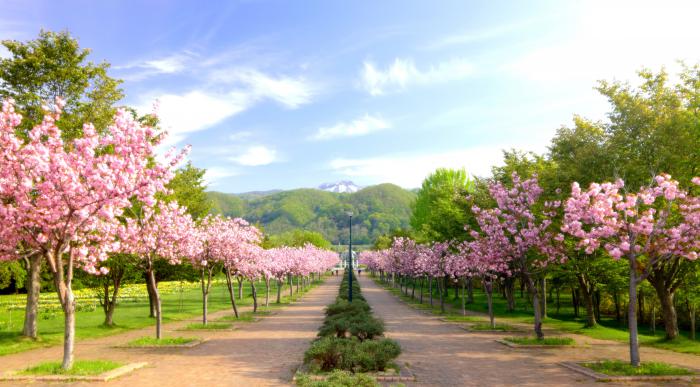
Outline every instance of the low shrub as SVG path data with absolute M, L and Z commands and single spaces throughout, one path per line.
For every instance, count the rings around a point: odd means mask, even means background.
M 360 313 L 365 313 L 369 312 L 371 308 L 368 303 L 358 300 L 353 300 L 353 302 L 350 302 L 344 299 L 338 299 L 336 302 L 327 306 L 325 312 L 326 316 L 331 316 L 343 313 L 355 314 Z
M 354 338 L 348 339 L 333 337 L 324 337 L 315 341 L 305 354 L 304 361 L 321 371 L 329 371 L 335 369 L 340 369 L 355 372 L 384 371 L 392 360 L 396 358 L 401 352 L 400 346 L 394 341 L 389 339 L 360 341 Z
M 323 325 L 319 330 L 319 336 L 329 336 L 333 335 L 340 338 L 348 337 L 348 335 L 356 337 L 360 340 L 372 339 L 383 334 L 384 328 L 383 322 L 375 318 L 370 314 L 366 312 L 362 312 L 355 314 L 341 313 L 326 318 Z

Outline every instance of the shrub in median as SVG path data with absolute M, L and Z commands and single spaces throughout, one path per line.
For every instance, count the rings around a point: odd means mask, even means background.
M 357 281 L 353 281 L 353 302 L 347 302 L 348 283 L 346 274 L 343 279 L 336 302 L 326 307 L 324 323 L 319 330 L 319 339 L 315 340 L 305 354 L 304 361 L 314 369 L 326 372 L 339 369 L 354 372 L 384 371 L 391 362 L 400 354 L 401 350 L 398 343 L 389 339 L 377 339 L 383 335 L 384 329 L 384 323 L 372 315 L 371 308 L 362 295 Z

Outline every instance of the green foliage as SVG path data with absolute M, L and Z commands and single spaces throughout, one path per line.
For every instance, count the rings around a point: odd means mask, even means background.
M 674 366 L 665 363 L 655 362 L 647 362 L 641 363 L 639 367 L 633 367 L 630 363 L 617 360 L 604 360 L 606 361 L 581 363 L 581 365 L 600 373 L 612 376 L 641 376 L 639 375 L 650 376 L 679 375 L 693 375 L 696 373 L 687 369 Z
M 167 187 L 174 192 L 165 199 L 169 201 L 174 200 L 181 205 L 187 207 L 187 211 L 195 220 L 206 216 L 212 208 L 212 203 L 210 198 L 205 191 L 206 187 L 204 177 L 206 170 L 194 167 L 190 161 L 185 166 L 178 169 Z
M 44 362 L 24 370 L 19 374 L 30 375 L 63 375 L 86 376 L 98 375 L 115 369 L 123 366 L 124 364 L 118 362 L 101 360 L 78 360 L 74 362 L 73 367 L 69 370 L 65 370 L 61 368 L 61 362 Z
M 325 380 L 313 380 L 309 375 L 303 374 L 298 374 L 297 376 L 296 385 L 302 387 L 377 387 L 382 386 L 378 383 L 377 383 L 375 378 L 365 374 L 354 374 L 350 372 L 341 370 L 333 370 Z
M 37 39 L 25 42 L 7 40 L 1 41 L 10 54 L 8 58 L 0 60 L 0 98 L 10 97 L 15 99 L 17 110 L 24 116 L 20 129 L 25 132 L 42 121 L 44 113 L 41 106 L 45 103 L 52 104 L 56 97 L 62 97 L 66 102 L 63 115 L 56 125 L 63 130 L 65 138 L 74 138 L 82 132 L 82 123 L 92 122 L 98 131 L 104 130 L 111 122 L 115 111 L 114 104 L 122 98 L 124 93 L 118 88 L 121 82 L 108 76 L 107 71 L 110 65 L 105 62 L 97 64 L 87 60 L 90 50 L 80 48 L 78 41 L 67 32 L 57 32 L 41 31 Z
M 331 248 L 331 243 L 319 232 L 297 229 L 284 232 L 283 233 L 267 237 L 263 244 L 264 248 L 271 248 L 283 246 L 296 247 L 302 247 L 308 243 L 320 248 L 329 249 Z
M 440 168 L 424 179 L 416 198 L 410 222 L 412 227 L 428 241 L 442 241 L 455 239 L 460 240 L 465 237 L 464 225 L 468 223 L 469 212 L 467 206 L 466 196 L 474 190 L 474 182 L 469 179 L 464 169 L 456 170 Z
M 27 272 L 20 261 L 9 261 L 5 262 L 0 262 L 0 291 L 13 285 L 15 291 L 23 287 L 27 276 Z
M 232 216 L 240 216 L 255 224 L 260 224 L 269 235 L 285 234 L 297 229 L 301 229 L 319 233 L 334 244 L 348 244 L 348 222 L 347 211 L 353 211 L 353 242 L 359 244 L 372 244 L 376 238 L 397 229 L 406 229 L 409 225 L 410 207 L 416 195 L 393 184 L 381 184 L 365 188 L 353 194 L 327 192 L 314 189 L 300 189 L 277 192 L 234 195 L 215 192 L 206 192 L 213 203 L 211 212 Z
M 348 339 L 333 337 L 324 337 L 313 342 L 309 350 L 305 353 L 304 360 L 307 364 L 312 364 L 316 366 L 322 371 L 330 371 L 334 369 L 339 369 L 356 372 L 384 371 L 392 360 L 399 356 L 401 351 L 400 346 L 394 341 L 389 339 L 360 341 L 354 338 Z

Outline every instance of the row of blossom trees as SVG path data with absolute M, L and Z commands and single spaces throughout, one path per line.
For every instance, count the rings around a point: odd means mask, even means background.
M 443 284 L 450 280 L 464 282 L 464 278 L 480 278 L 487 296 L 490 321 L 493 327 L 492 289 L 495 280 L 517 277 L 524 283 L 531 297 L 534 311 L 534 330 L 537 337 L 543 339 L 541 302 L 543 289 L 536 283 L 548 266 L 562 264 L 567 260 L 565 245 L 567 240 L 574 242 L 575 248 L 586 254 L 605 254 L 615 260 L 626 259 L 629 264 L 629 307 L 630 363 L 636 366 L 640 364 L 635 313 L 637 286 L 651 274 L 661 261 L 677 258 L 696 260 L 700 249 L 700 198 L 695 187 L 688 191 L 681 189 L 678 182 L 663 174 L 655 177 L 652 183 L 636 192 L 624 192 L 624 183 L 620 180 L 614 183 L 592 184 L 587 191 L 574 184 L 570 196 L 561 201 L 544 202 L 541 198 L 542 191 L 535 176 L 525 180 L 514 174 L 510 188 L 499 182 L 490 185 L 489 192 L 496 205 L 490 209 L 473 206 L 471 210 L 476 219 L 477 227 L 465 226 L 465 242 L 421 244 L 405 238 L 396 238 L 389 250 L 362 252 L 361 261 L 383 278 L 387 275 L 402 278 L 428 278 L 430 286 L 436 277 L 442 300 L 445 290 Z M 692 179 L 692 186 L 700 186 L 700 176 Z
M 38 271 L 43 261 L 51 271 L 65 318 L 63 369 L 70 369 L 73 363 L 76 303 L 72 288 L 75 269 L 81 269 L 93 275 L 105 274 L 109 269 L 101 264 L 113 253 L 133 254 L 141 259 L 149 290 L 155 301 L 156 321 L 156 337 L 161 339 L 161 308 L 155 273 L 155 259 L 164 259 L 175 265 L 186 258 L 201 270 L 203 301 L 203 322 L 207 323 L 207 299 L 213 276 L 222 269 L 226 275 L 234 311 L 237 315 L 231 277 L 235 276 L 255 281 L 261 278 L 282 280 L 286 275 L 305 276 L 326 271 L 337 262 L 337 255 L 308 246 L 298 249 L 281 248 L 265 251 L 260 246 L 261 232 L 243 220 L 210 215 L 197 224 L 182 206 L 158 199 L 168 193 L 166 186 L 173 176 L 173 170 L 187 153 L 171 151 L 159 163 L 156 148 L 165 135 L 136 120 L 125 110 L 118 111 L 111 126 L 99 134 L 91 124 L 84 125 L 81 135 L 70 141 L 64 141 L 56 124 L 64 104 L 58 99 L 47 111 L 44 121 L 24 135 L 19 128 L 23 117 L 15 112 L 13 101 L 5 101 L 0 112 L 0 260 L 29 259 L 33 266 L 29 281 L 39 282 Z M 32 331 L 35 338 L 39 284 L 29 284 L 25 330 Z M 258 300 L 253 286 L 256 308 Z

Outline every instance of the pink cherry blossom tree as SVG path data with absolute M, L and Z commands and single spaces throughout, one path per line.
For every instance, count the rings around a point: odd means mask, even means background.
M 201 255 L 202 245 L 197 235 L 194 222 L 184 207 L 180 207 L 176 202 L 165 203 L 160 202 L 152 207 L 148 206 L 141 207 L 136 217 L 126 218 L 126 224 L 121 233 L 122 241 L 122 252 L 137 255 L 143 260 L 146 276 L 154 296 L 156 319 L 156 339 L 162 339 L 162 317 L 161 302 L 155 276 L 155 260 L 159 258 L 165 259 L 172 264 L 179 264 L 183 257 L 191 257 Z
M 629 264 L 629 305 L 628 314 L 630 354 L 630 363 L 634 366 L 640 365 L 636 310 L 637 298 L 637 286 L 648 277 L 657 263 L 677 257 L 693 260 L 697 259 L 700 248 L 700 198 L 680 189 L 678 183 L 668 175 L 663 174 L 655 177 L 654 182 L 650 187 L 642 187 L 637 193 L 623 193 L 624 183 L 621 179 L 613 183 L 591 184 L 588 190 L 582 191 L 577 183 L 573 183 L 571 196 L 565 203 L 565 218 L 561 230 L 578 239 L 578 248 L 591 255 L 602 246 L 612 259 L 626 259 Z M 691 181 L 696 185 L 700 185 L 700 178 L 696 177 Z
M 22 119 L 13 110 L 11 101 L 4 102 L 0 122 L 0 135 L 3 147 L 8 146 L 13 150 L 11 155 L 3 151 L 1 165 L 3 202 L 0 213 L 3 228 L 7 227 L 11 236 L 6 243 L 22 246 L 15 251 L 41 256 L 52 274 L 65 318 L 63 369 L 71 369 L 73 362 L 75 327 L 75 299 L 72 289 L 74 269 L 79 268 L 93 274 L 99 274 L 97 263 L 106 259 L 108 252 L 119 250 L 117 235 L 121 225 L 118 218 L 133 199 L 152 204 L 155 192 L 164 189 L 164 185 L 172 175 L 170 165 L 152 162 L 159 139 L 152 128 L 140 125 L 124 110 L 118 110 L 113 123 L 103 134 L 98 134 L 92 125 L 84 124 L 82 136 L 69 142 L 63 142 L 59 128 L 55 124 L 64 103 L 57 99 L 53 113 L 47 113 L 42 123 L 31 130 L 26 140 L 16 137 L 15 129 Z M 18 257 L 11 254 L 12 246 L 3 247 L 3 259 Z
M 510 189 L 500 182 L 492 183 L 489 188 L 490 195 L 496 202 L 496 209 L 482 209 L 476 206 L 471 209 L 475 213 L 482 233 L 488 241 L 498 247 L 503 258 L 511 269 L 522 278 L 533 300 L 534 318 L 534 330 L 538 339 L 543 339 L 541 304 L 539 300 L 543 296 L 535 281 L 547 265 L 554 262 L 563 262 L 565 258 L 559 245 L 564 236 L 551 230 L 553 213 L 552 208 L 557 207 L 558 203 L 543 203 L 544 210 L 538 210 L 539 200 L 542 191 L 535 176 L 526 180 L 521 180 L 517 173 L 512 174 L 513 185 Z

